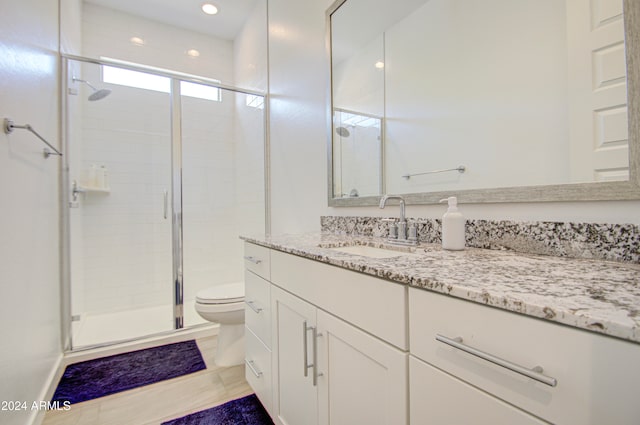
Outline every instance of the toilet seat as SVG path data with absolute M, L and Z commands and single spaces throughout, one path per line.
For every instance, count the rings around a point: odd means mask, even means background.
M 196 302 L 202 304 L 216 304 L 214 305 L 223 304 L 229 304 L 241 302 L 244 300 L 244 283 L 242 282 L 228 284 L 215 286 L 199 291 L 196 295 Z

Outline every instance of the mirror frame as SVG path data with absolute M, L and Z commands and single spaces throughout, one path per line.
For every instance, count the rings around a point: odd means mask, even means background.
M 534 202 L 589 201 L 640 200 L 640 0 L 623 0 L 626 62 L 627 68 L 627 95 L 629 150 L 629 181 L 577 183 L 479 189 L 456 190 L 400 194 L 407 204 L 437 204 L 439 200 L 452 195 L 457 195 L 459 203 L 501 203 Z M 336 0 L 326 11 L 326 45 L 330 74 L 328 91 L 327 120 L 328 186 L 328 207 L 346 207 L 377 206 L 381 195 L 352 198 L 333 198 L 333 130 L 333 83 L 331 49 L 331 16 L 346 0 Z M 383 161 L 382 168 L 383 180 L 385 175 L 385 166 Z

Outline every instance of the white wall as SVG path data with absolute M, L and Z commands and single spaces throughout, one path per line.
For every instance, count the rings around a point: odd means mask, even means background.
M 319 216 L 327 212 L 327 158 L 326 141 L 329 64 L 325 46 L 325 11 L 331 3 L 325 0 L 269 0 L 269 52 L 270 112 L 271 175 L 272 234 L 291 233 L 319 230 Z
M 269 0 L 270 26 L 270 70 L 271 92 L 272 197 L 273 233 L 319 231 L 319 215 L 346 215 L 395 216 L 398 209 L 391 206 L 382 211 L 376 207 L 350 208 L 327 208 L 326 149 L 326 109 L 329 68 L 325 46 L 325 11 L 332 2 L 325 0 Z M 467 218 L 487 219 L 546 220 L 589 222 L 629 223 L 640 224 L 640 201 L 618 201 L 614 202 L 574 202 L 460 205 Z M 445 206 L 408 206 L 407 215 L 415 217 L 439 218 L 445 211 Z
M 247 95 L 236 95 L 235 144 L 235 160 L 234 165 L 236 192 L 236 218 L 238 234 L 264 233 L 266 225 L 265 220 L 265 127 L 264 98 L 261 109 L 247 106 Z M 255 8 L 247 20 L 243 29 L 234 40 L 234 79 L 237 86 L 256 90 L 265 93 L 268 89 L 268 61 L 267 24 L 267 0 L 262 0 L 255 3 Z M 242 241 L 235 237 L 235 244 L 242 251 Z
M 266 34 L 268 30 L 267 25 L 267 0 L 256 1 L 254 9 L 247 19 L 243 28 L 236 37 L 233 44 L 233 59 L 234 83 L 236 86 L 259 91 L 267 93 L 268 85 L 268 46 Z
M 60 318 L 59 192 L 58 188 L 61 159 L 56 156 L 45 159 L 42 154 L 44 144 L 26 130 L 16 130 L 11 136 L 0 132 L 0 192 L 2 196 L 2 208 L 0 214 L 0 298 L 3 302 L 0 312 L 0 400 L 26 401 L 30 410 L 32 400 L 42 400 L 50 374 L 61 357 Z M 58 3 L 50 0 L 26 0 L 20 2 L 2 1 L 0 19 L 0 119 L 7 117 L 13 118 L 16 124 L 28 124 L 59 148 L 58 75 Z M 29 421 L 29 417 L 38 412 L 29 410 L 16 412 L 0 411 L 0 423 L 8 425 L 21 425 Z

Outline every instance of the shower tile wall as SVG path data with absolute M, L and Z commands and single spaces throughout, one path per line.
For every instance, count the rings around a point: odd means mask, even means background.
M 82 167 L 77 176 L 80 180 L 92 164 L 106 167 L 111 193 L 86 193 L 81 200 L 83 253 L 82 257 L 84 312 L 104 312 L 171 302 L 171 232 L 170 221 L 163 218 L 163 192 L 170 189 L 171 176 L 170 171 L 171 152 L 170 141 L 169 98 L 167 94 L 117 86 L 109 97 L 97 102 L 85 103 L 81 141 Z
M 216 102 L 184 97 L 182 101 L 183 161 L 183 225 L 185 300 L 194 299 L 197 291 L 217 283 L 233 282 L 242 279 L 240 257 L 229 245 L 235 245 L 238 233 L 236 218 L 236 205 L 234 163 L 235 152 L 234 133 L 234 94 L 224 91 L 222 95 L 222 102 Z

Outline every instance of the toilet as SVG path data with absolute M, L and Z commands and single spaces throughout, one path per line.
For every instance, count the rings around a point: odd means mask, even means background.
M 217 351 L 215 355 L 215 363 L 220 366 L 230 366 L 243 364 L 245 356 L 244 347 L 244 281 L 235 283 L 213 286 L 198 292 L 196 296 L 195 308 L 198 314 L 207 321 L 220 323 L 217 344 Z

